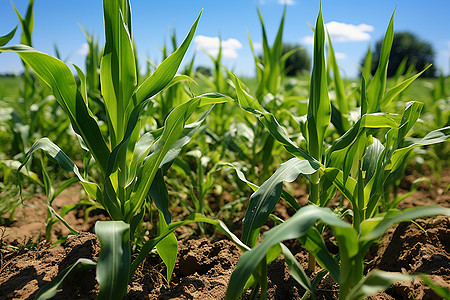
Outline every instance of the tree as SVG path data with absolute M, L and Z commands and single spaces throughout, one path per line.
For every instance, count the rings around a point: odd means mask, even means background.
M 434 62 L 434 51 L 430 43 L 420 40 L 415 34 L 408 32 L 399 32 L 394 34 L 393 44 L 391 50 L 387 74 L 389 77 L 393 76 L 404 58 L 408 59 L 407 60 L 405 69 L 407 69 L 413 64 L 415 64 L 415 71 L 422 71 L 425 67 Z M 374 54 L 372 64 L 372 74 L 374 74 L 377 67 L 381 51 L 383 41 L 379 40 L 376 44 L 376 48 Z M 428 77 L 434 77 L 436 73 L 436 69 L 433 64 L 422 76 Z
M 287 76 L 295 76 L 300 74 L 305 71 L 309 71 L 311 67 L 311 59 L 308 53 L 305 48 L 299 45 L 289 44 L 283 44 L 282 51 L 283 55 L 291 51 L 293 52 L 287 59 L 285 63 L 285 71 Z
M 196 72 L 199 73 L 200 73 L 208 77 L 212 76 L 213 72 L 211 68 L 204 66 L 199 66 L 196 68 Z

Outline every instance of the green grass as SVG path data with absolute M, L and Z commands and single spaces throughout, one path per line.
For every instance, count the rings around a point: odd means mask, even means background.
M 0 99 L 7 97 L 15 98 L 19 96 L 19 87 L 18 82 L 16 77 L 8 76 L 0 76 Z

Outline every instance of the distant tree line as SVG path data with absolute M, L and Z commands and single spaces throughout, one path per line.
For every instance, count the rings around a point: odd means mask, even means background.
M 387 73 L 388 77 L 393 76 L 404 58 L 407 58 L 405 71 L 413 64 L 416 72 L 422 71 L 428 64 L 433 64 L 429 69 L 422 74 L 423 77 L 436 77 L 436 68 L 434 65 L 434 59 L 435 53 L 431 44 L 422 40 L 412 33 L 408 32 L 396 32 L 394 35 Z M 379 62 L 383 39 L 377 41 L 373 57 L 371 70 L 373 75 L 374 74 Z
M 416 72 L 420 72 L 426 67 L 431 64 L 433 65 L 421 76 L 426 77 L 435 77 L 437 72 L 434 62 L 435 53 L 431 44 L 418 38 L 415 34 L 408 32 L 396 32 L 394 36 L 387 73 L 388 78 L 394 75 L 402 62 L 406 57 L 406 70 L 413 65 Z M 282 51 L 283 55 L 291 51 L 293 52 L 286 61 L 284 67 L 286 76 L 297 76 L 303 73 L 311 71 L 311 58 L 305 48 L 297 44 L 284 43 Z M 383 39 L 376 42 L 372 62 L 371 70 L 373 75 L 379 63 Z M 207 76 L 212 76 L 213 72 L 211 68 L 203 66 L 199 66 L 196 71 Z

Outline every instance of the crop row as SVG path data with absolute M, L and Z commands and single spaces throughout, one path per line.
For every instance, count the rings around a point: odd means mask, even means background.
M 51 242 L 50 230 L 55 222 L 62 221 L 75 235 L 79 233 L 63 219 L 70 210 L 87 206 L 87 212 L 96 208 L 104 209 L 112 221 L 97 221 L 95 233 L 102 244 L 98 261 L 82 259 L 62 272 L 38 293 L 38 300 L 53 297 L 70 271 L 95 267 L 100 288 L 99 299 L 117 299 L 124 296 L 136 270 L 150 252 L 155 249 L 166 266 L 168 282 L 174 269 L 177 253 L 177 240 L 174 231 L 181 226 L 197 222 L 202 233 L 208 230 L 204 224 L 209 224 L 224 234 L 244 252 L 228 284 L 227 299 L 238 299 L 244 290 L 252 288 L 266 299 L 267 265 L 282 253 L 292 275 L 314 300 L 316 279 L 311 282 L 295 257 L 282 241 L 297 238 L 310 254 L 308 267 L 311 272 L 318 263 L 323 270 L 318 276 L 328 273 L 339 286 L 340 299 L 361 299 L 377 291 L 386 289 L 395 281 L 420 277 L 442 296 L 449 296 L 449 291 L 435 285 L 424 275 L 412 275 L 375 271 L 365 274 L 364 261 L 369 248 L 394 224 L 424 216 L 450 215 L 450 209 L 432 206 L 399 210 L 398 205 L 403 198 L 396 195 L 395 191 L 412 156 L 434 160 L 434 170 L 438 175 L 441 162 L 448 159 L 449 147 L 445 142 L 450 136 L 450 110 L 443 76 L 426 102 L 404 101 L 405 89 L 425 71 L 400 70 L 392 80 L 387 80 L 387 70 L 394 33 L 394 14 L 390 20 L 384 39 L 378 66 L 372 77 L 370 70 L 372 53 L 368 52 L 359 82 L 349 83 L 342 79 L 330 39 L 326 48 L 326 34 L 320 9 L 314 29 L 313 69 L 310 76 L 287 79 L 284 62 L 293 52 L 282 55 L 284 14 L 273 45 L 269 45 L 261 13 L 260 18 L 263 40 L 263 54 L 254 53 L 257 82 L 250 90 L 233 72 L 226 71 L 221 61 L 221 51 L 211 59 L 215 67 L 212 77 L 195 75 L 193 58 L 181 75 L 178 70 L 194 36 L 201 12 L 180 44 L 172 37 L 173 51 L 169 56 L 164 46 L 163 60 L 158 66 L 149 62 L 146 76 L 140 75 L 133 35 L 129 1 L 104 1 L 105 46 L 100 47 L 94 37 L 85 31 L 89 49 L 84 72 L 75 65 L 76 76 L 62 60 L 32 48 L 33 0 L 24 18 L 17 12 L 22 30 L 21 45 L 7 46 L 17 29 L 0 38 L 0 52 L 14 52 L 21 57 L 26 71 L 20 75 L 20 101 L 4 98 L 1 133 L 12 142 L 2 146 L 3 188 L 15 191 L 14 171 L 19 173 L 21 196 L 23 183 L 43 186 L 47 199 L 46 239 Z M 81 184 L 89 199 L 56 213 L 51 204 L 63 189 L 77 182 Z M 308 190 L 308 205 L 301 207 L 284 184 L 296 181 Z M 245 208 L 241 236 L 237 237 L 226 225 L 227 216 L 237 214 Z M 271 215 L 281 198 L 297 212 L 285 221 Z M 331 229 L 337 241 L 338 255 L 329 253 L 322 236 L 327 229 Z M 0 212 L 12 221 L 14 209 L 20 202 L 2 201 Z M 351 204 L 346 209 L 330 208 L 330 202 L 338 193 Z M 265 233 L 258 244 L 261 228 L 270 217 L 278 224 Z M 183 207 L 191 213 L 185 220 L 173 214 L 174 206 Z M 150 238 L 143 227 L 151 221 L 156 237 Z M 210 197 L 216 197 L 218 209 L 211 209 Z M 225 190 L 234 198 L 226 203 L 222 196 Z M 196 81 L 208 86 L 198 87 Z M 56 176 L 58 188 L 54 190 Z

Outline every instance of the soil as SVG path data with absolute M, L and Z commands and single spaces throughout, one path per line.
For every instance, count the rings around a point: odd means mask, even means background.
M 0 227 L 3 234 L 0 240 L 1 251 L 0 264 L 0 299 L 31 299 L 37 294 L 38 290 L 68 266 L 80 258 L 97 259 L 100 250 L 98 241 L 93 233 L 93 226 L 97 220 L 107 220 L 106 216 L 99 211 L 92 212 L 85 222 L 84 209 L 71 211 L 65 218 L 71 226 L 80 232 L 79 236 L 69 235 L 66 241 L 60 245 L 52 246 L 44 240 L 45 234 L 44 224 L 46 216 L 45 197 L 37 195 L 17 209 L 14 222 L 9 227 Z M 188 227 L 184 231 L 178 232 L 178 256 L 175 268 L 170 284 L 166 281 L 166 271 L 164 265 L 156 255 L 149 255 L 144 263 L 137 271 L 134 279 L 129 285 L 126 299 L 224 299 L 230 276 L 238 261 L 241 252 L 234 244 L 217 233 L 212 236 L 195 236 Z M 439 285 L 450 288 L 450 217 L 435 217 L 405 222 L 390 228 L 378 243 L 374 244 L 367 255 L 367 271 L 375 269 L 412 274 L 423 273 Z M 282 255 L 268 266 L 268 299 L 301 299 L 305 290 L 291 277 Z M 421 183 L 417 192 L 407 198 L 400 204 L 401 208 L 435 204 L 445 207 L 450 207 L 450 193 L 446 190 L 450 183 L 450 168 L 442 171 L 440 184 L 431 174 L 426 174 L 431 180 L 431 184 Z M 62 290 L 52 299 L 94 299 L 98 293 L 98 284 L 95 279 L 95 270 L 91 269 L 70 275 L 65 281 Z M 418 279 L 413 282 L 397 282 L 387 291 L 371 296 L 370 299 L 441 299 L 426 285 Z M 57 212 L 64 205 L 77 203 L 83 196 L 80 186 L 75 185 L 66 190 L 56 198 L 53 206 Z M 338 299 L 338 286 L 326 275 L 317 286 L 316 292 L 319 299 Z M 297 240 L 284 242 L 306 270 L 308 254 Z M 411 187 L 414 180 L 421 176 L 413 169 L 407 169 L 407 175 L 400 185 L 399 195 L 407 193 Z M 295 212 L 285 204 L 280 202 L 276 208 L 277 214 L 285 220 Z M 71 233 L 59 221 L 53 228 L 52 235 L 54 239 Z M 302 205 L 307 202 L 307 193 L 303 190 L 294 189 L 293 194 Z M 331 252 L 337 253 L 337 249 L 333 242 L 332 234 L 326 234 L 324 238 Z M 269 221 L 262 230 L 267 230 L 273 225 Z M 319 270 L 318 266 L 315 273 L 308 274 L 312 280 Z M 243 295 L 243 299 L 250 298 L 250 291 Z M 236 234 L 241 235 L 237 229 Z

